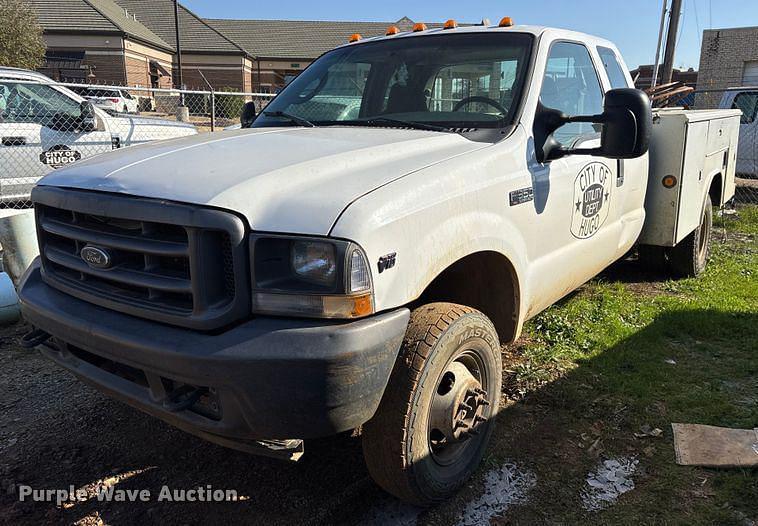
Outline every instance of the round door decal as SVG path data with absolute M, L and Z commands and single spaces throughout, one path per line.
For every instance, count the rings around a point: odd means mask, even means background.
M 580 239 L 590 238 L 601 228 L 608 216 L 612 187 L 612 173 L 609 167 L 600 162 L 594 162 L 585 166 L 575 179 L 574 190 L 574 198 L 571 228 L 571 234 Z
M 39 157 L 40 161 L 41 162 L 55 169 L 65 166 L 81 159 L 81 153 L 78 151 L 70 149 L 67 145 L 55 145 L 48 150 L 42 152 Z

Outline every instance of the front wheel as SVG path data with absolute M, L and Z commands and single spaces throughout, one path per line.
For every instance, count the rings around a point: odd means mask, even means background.
M 363 428 L 363 453 L 369 472 L 382 488 L 399 498 L 417 505 L 426 506 L 445 499 L 461 487 L 479 464 L 493 429 L 493 418 L 497 413 L 500 396 L 502 368 L 498 336 L 490 320 L 482 313 L 464 306 L 447 303 L 431 303 L 413 311 L 399 356 L 377 413 Z
M 678 244 L 670 250 L 669 257 L 670 264 L 674 272 L 681 277 L 695 277 L 699 275 L 705 270 L 710 253 L 713 213 L 713 208 L 710 196 L 706 195 L 705 201 L 701 215 L 701 222 L 695 230 Z

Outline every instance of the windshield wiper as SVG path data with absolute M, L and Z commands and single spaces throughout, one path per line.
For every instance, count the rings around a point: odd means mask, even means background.
M 285 112 L 279 111 L 264 111 L 263 114 L 269 117 L 278 117 L 287 119 L 296 124 L 301 126 L 308 127 L 317 127 L 314 123 L 300 117 Z
M 415 129 L 442 132 L 450 132 L 449 128 L 413 121 L 408 121 L 384 117 L 375 117 L 362 121 L 354 121 L 357 123 L 364 123 L 368 125 L 379 124 L 395 124 L 395 125 L 407 127 Z

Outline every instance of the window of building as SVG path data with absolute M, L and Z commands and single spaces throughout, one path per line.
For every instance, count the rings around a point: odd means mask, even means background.
M 749 61 L 744 63 L 743 79 L 742 86 L 751 86 L 758 85 L 758 61 Z
M 601 59 L 613 89 L 630 87 L 627 81 L 627 79 L 615 53 L 612 49 L 604 47 L 598 47 L 597 50 Z
M 597 73 L 586 47 L 581 44 L 566 42 L 557 42 L 550 48 L 540 99 L 543 105 L 563 112 L 571 116 L 602 114 L 602 106 L 604 94 L 599 82 Z M 565 146 L 571 146 L 577 142 L 590 139 L 599 136 L 599 126 L 591 123 L 568 123 L 554 133 L 554 137 Z

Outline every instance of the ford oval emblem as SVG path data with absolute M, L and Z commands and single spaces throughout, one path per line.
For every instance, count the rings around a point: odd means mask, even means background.
M 83 248 L 82 249 L 80 254 L 82 259 L 91 267 L 95 269 L 107 269 L 111 267 L 112 261 L 111 255 L 104 249 L 97 247 L 88 245 Z

